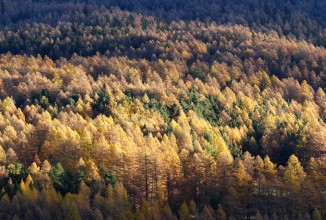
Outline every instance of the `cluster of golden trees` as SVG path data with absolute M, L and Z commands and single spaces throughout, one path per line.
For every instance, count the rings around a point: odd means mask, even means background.
M 227 215 L 237 217 L 253 214 L 258 210 L 269 216 L 276 215 L 296 218 L 316 208 L 323 211 L 325 184 L 325 102 L 326 95 L 321 87 L 316 92 L 305 80 L 301 83 L 292 78 L 280 79 L 275 76 L 270 77 L 262 70 L 249 75 L 239 72 L 239 78 L 232 80 L 233 68 L 214 62 L 206 69 L 208 73 L 202 80 L 195 76 L 205 70 L 198 69 L 192 73 L 182 61 L 161 61 L 134 60 L 126 57 L 112 57 L 96 56 L 87 58 L 75 56 L 69 61 L 64 59 L 55 62 L 48 58 L 6 55 L 0 57 L 1 99 L 1 135 L 0 144 L 10 157 L 13 150 L 21 163 L 28 165 L 35 161 L 35 155 L 54 164 L 61 163 L 65 170 L 74 170 L 80 158 L 86 161 L 92 171 L 103 168 L 112 172 L 123 183 L 128 195 L 129 205 L 135 210 L 146 201 L 160 201 L 169 205 L 176 216 L 183 201 L 189 202 L 193 200 L 200 213 L 206 205 L 212 216 L 219 203 Z M 79 193 L 77 184 L 69 189 L 61 190 L 54 184 L 60 192 Z M 229 77 L 229 83 L 218 80 Z M 249 151 L 253 155 L 262 155 L 254 157 L 244 151 Z
M 260 156 L 254 157 L 247 153 L 233 161 L 223 153 L 218 156 L 216 161 L 208 157 L 201 161 L 203 155 L 197 154 L 182 163 L 182 173 L 177 176 L 168 175 L 166 178 L 159 174 L 162 170 L 150 155 L 139 158 L 140 164 L 136 174 L 129 173 L 125 180 L 126 188 L 116 177 L 113 171 L 108 171 L 102 166 L 100 170 L 91 158 L 85 162 L 81 157 L 75 164 L 73 168 L 64 169 L 60 162 L 53 166 L 46 160 L 42 162 L 37 154 L 28 168 L 21 164 L 14 150 L 10 148 L 5 152 L 1 146 L 0 151 L 0 182 L 1 186 L 0 215 L 2 219 L 33 219 L 37 218 L 46 219 L 140 219 L 238 219 L 245 216 L 256 215 L 256 219 L 263 219 L 260 213 L 264 213 L 264 219 L 305 219 L 321 220 L 324 207 L 325 198 L 319 194 L 325 190 L 325 165 L 322 161 L 311 158 L 305 171 L 297 157 L 293 155 L 289 158 L 286 166 L 276 166 L 267 155 L 263 160 Z M 123 181 L 123 175 L 116 171 L 120 177 Z M 166 186 L 162 186 L 162 181 L 166 181 Z M 134 180 L 131 175 L 138 175 Z
M 317 47 L 312 44 L 292 38 L 287 39 L 273 31 L 267 33 L 254 31 L 248 27 L 237 25 L 222 26 L 210 21 L 205 22 L 193 21 L 188 22 L 180 21 L 175 21 L 168 23 L 159 20 L 154 17 L 147 17 L 137 14 L 119 10 L 115 9 L 94 12 L 95 18 L 81 23 L 62 20 L 55 25 L 44 23 L 26 23 L 22 25 L 12 27 L 8 26 L 0 31 L 0 52 L 5 53 L 9 51 L 15 54 L 24 53 L 36 56 L 40 54 L 57 60 L 63 57 L 71 58 L 75 53 L 82 56 L 92 56 L 98 54 L 104 54 L 109 57 L 116 56 L 126 56 L 131 59 L 137 59 L 144 58 L 150 61 L 169 60 L 180 65 L 179 69 L 183 74 L 187 73 L 185 66 L 189 69 L 202 71 L 190 71 L 203 80 L 207 75 L 214 76 L 216 69 L 223 69 L 223 73 L 218 80 L 222 86 L 232 79 L 242 78 L 247 82 L 248 77 L 260 71 L 266 71 L 270 76 L 274 75 L 280 78 L 295 78 L 301 83 L 304 79 L 316 90 L 320 87 L 325 88 L 325 50 L 321 47 Z M 95 70 L 100 74 L 104 67 Z M 290 92 L 285 99 L 292 97 Z M 177 76 L 170 76 L 175 81 Z
M 58 13 L 48 14 L 40 24 L 37 19 L 17 25 L 9 24 L 0 30 L 0 178 L 1 195 L 0 214 L 3 218 L 80 219 L 131 219 L 171 219 L 175 218 L 186 219 L 239 219 L 256 215 L 256 219 L 320 219 L 325 216 L 326 166 L 326 74 L 326 49 L 291 37 L 286 38 L 274 31 L 260 31 L 239 25 L 219 25 L 213 21 L 174 21 L 169 23 L 150 16 L 86 4 L 60 3 L 56 9 Z M 14 1 L 7 5 L 12 17 L 17 6 Z M 63 5 L 75 16 L 63 16 Z
M 326 3 L 322 1 L 310 0 L 294 0 L 288 1 L 276 0 L 265 2 L 257 0 L 242 1 L 236 0 L 212 0 L 206 1 L 198 0 L 194 0 L 190 2 L 185 0 L 87 0 L 86 2 L 82 0 L 64 0 L 60 1 L 48 0 L 1 0 L 0 9 L 0 25 L 15 25 L 16 23 L 35 22 L 39 22 L 53 24 L 60 21 L 68 21 L 74 23 L 79 22 L 83 23 L 90 22 L 96 25 L 96 21 L 98 14 L 102 15 L 104 11 L 113 7 L 118 7 L 122 9 L 156 17 L 161 20 L 169 22 L 179 20 L 189 21 L 197 19 L 204 21 L 214 21 L 220 24 L 240 24 L 263 32 L 274 31 L 281 36 L 294 36 L 298 39 L 303 39 L 318 45 L 326 46 L 325 14 Z M 147 26 L 146 21 L 143 26 Z

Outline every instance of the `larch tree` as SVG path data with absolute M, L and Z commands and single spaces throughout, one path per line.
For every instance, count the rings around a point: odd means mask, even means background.
M 226 195 L 227 193 L 229 183 L 230 177 L 231 179 L 233 169 L 232 165 L 233 163 L 233 159 L 231 159 L 227 153 L 223 152 L 222 152 L 217 156 L 216 161 L 216 171 L 218 190 L 219 196 L 222 197 Z
M 261 193 L 263 184 L 264 184 L 265 177 L 264 176 L 264 162 L 260 156 L 258 155 L 255 159 L 255 163 L 254 176 L 256 180 L 257 178 L 258 184 L 258 190 L 259 196 Z
M 259 211 L 257 211 L 255 218 L 257 220 L 263 220 L 263 216 L 261 215 Z
M 152 210 L 150 205 L 148 201 L 145 200 L 142 205 L 141 209 L 141 213 L 142 213 L 145 219 L 152 219 L 153 215 L 152 217 Z
M 240 200 L 241 201 L 239 201 L 242 207 L 242 209 L 241 209 L 247 216 L 251 214 L 249 214 L 250 205 L 252 198 L 252 193 L 251 193 L 253 186 L 253 181 L 252 177 L 247 171 L 241 159 L 240 161 L 236 161 L 236 167 L 234 171 L 232 183 L 232 187 L 234 188 L 236 193 L 234 196 Z
M 318 209 L 316 207 L 313 211 L 312 216 L 312 220 L 322 220 L 323 219 Z
M 184 201 L 180 208 L 179 212 L 179 216 L 180 220 L 190 220 L 191 218 L 188 206 L 187 205 Z
M 203 218 L 207 220 L 214 220 L 215 218 L 214 214 L 211 212 L 211 209 L 213 208 L 206 206 L 208 205 L 205 205 L 203 211 Z
M 0 165 L 4 165 L 7 161 L 6 153 L 0 144 Z
M 306 176 L 306 174 L 300 162 L 296 156 L 295 155 L 291 155 L 289 159 L 285 170 L 284 177 L 286 187 L 291 191 L 288 192 L 296 192 L 300 190 L 302 181 L 303 181 Z
M 220 203 L 218 206 L 218 208 L 216 214 L 216 216 L 217 220 L 226 220 L 227 218 L 227 216 Z
M 47 190 L 51 189 L 52 185 L 52 183 L 51 179 L 49 175 L 49 173 L 52 167 L 50 163 L 46 160 L 45 160 L 42 165 L 40 171 L 40 175 L 38 175 L 37 181 L 41 189 Z
M 273 187 L 275 187 L 276 177 L 277 172 L 276 167 L 271 161 L 269 157 L 267 155 L 264 159 L 264 172 L 265 184 L 267 187 L 267 194 L 270 195 L 270 194 L 273 190 Z
M 6 153 L 6 156 L 8 163 L 14 164 L 18 162 L 18 157 L 15 151 L 11 148 L 9 148 Z
M 284 181 L 285 187 L 287 191 L 286 194 L 289 198 L 289 200 L 288 209 L 291 214 L 291 218 L 295 218 L 296 212 L 300 209 L 299 202 L 301 201 L 298 196 L 299 196 L 298 192 L 300 192 L 306 177 L 306 174 L 300 162 L 296 156 L 295 155 L 291 155 L 287 163 L 284 174 Z
M 118 184 L 114 186 L 113 196 L 114 202 L 114 207 L 113 214 L 115 214 L 111 217 L 118 219 L 130 219 L 131 217 L 131 211 L 130 213 L 131 207 L 128 198 L 127 192 L 124 187 L 122 183 L 118 183 Z

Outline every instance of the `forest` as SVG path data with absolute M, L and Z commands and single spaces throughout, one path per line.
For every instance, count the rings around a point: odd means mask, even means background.
M 323 220 L 326 216 L 326 2 L 313 0 L 273 0 L 269 1 L 249 0 L 176 0 L 156 1 L 142 0 L 0 0 L 0 219 L 126 219 L 226 220 L 245 219 L 268 220 Z

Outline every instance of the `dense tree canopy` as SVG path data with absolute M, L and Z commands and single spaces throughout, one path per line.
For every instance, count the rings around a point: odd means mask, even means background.
M 0 6 L 0 218 L 8 219 L 234 219 L 256 217 L 256 219 L 321 219 L 326 216 L 326 94 L 325 8 L 325 3 L 316 1 L 230 1 L 215 0 L 205 1 L 123 1 L 57 1 L 33 0 L 23 3 L 19 0 L 2 0 Z

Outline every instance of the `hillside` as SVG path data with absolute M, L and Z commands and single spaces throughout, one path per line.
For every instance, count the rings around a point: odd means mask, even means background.
M 212 0 L 183 1 L 108 0 L 88 1 L 2 0 L 0 6 L 0 184 L 0 219 L 244 219 L 320 219 L 326 216 L 326 73 L 326 5 L 321 1 L 302 0 L 282 1 L 235 1 Z

